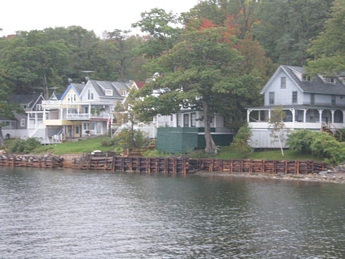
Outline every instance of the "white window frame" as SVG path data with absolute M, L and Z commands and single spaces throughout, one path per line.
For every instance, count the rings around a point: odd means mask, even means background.
M 108 96 L 112 96 L 113 94 L 113 90 L 109 89 L 105 89 L 105 95 Z
M 286 77 L 281 77 L 281 89 L 286 89 Z
M 297 91 L 293 91 L 292 94 L 292 103 L 294 104 L 298 103 L 298 92 Z
M 94 94 L 92 90 L 90 89 L 88 89 L 88 100 L 94 100 Z

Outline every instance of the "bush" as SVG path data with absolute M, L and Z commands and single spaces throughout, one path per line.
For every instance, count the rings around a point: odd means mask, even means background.
M 117 143 L 120 147 L 124 149 L 131 148 L 143 148 L 149 142 L 149 138 L 143 132 L 139 130 L 124 129 L 115 137 Z
M 29 153 L 33 150 L 41 145 L 40 141 L 39 141 L 35 138 L 29 138 L 26 140 L 22 139 L 18 139 L 13 142 L 9 149 L 11 152 L 16 153 Z
M 249 128 L 248 123 L 245 123 L 239 130 L 235 136 L 233 141 L 230 146 L 235 150 L 241 154 L 243 158 L 247 158 L 248 156 L 251 152 L 251 147 L 248 143 L 252 135 L 252 133 L 250 127 Z
M 311 131 L 312 130 L 301 129 L 303 130 L 299 130 L 293 131 L 289 134 L 287 142 L 287 146 L 292 150 L 301 152 L 306 153 L 312 154 L 311 146 L 315 138 L 319 132 Z
M 345 161 L 345 144 L 339 142 L 332 136 L 328 133 L 324 132 L 318 132 L 307 130 L 298 130 L 291 133 L 287 142 L 290 149 L 296 151 L 312 154 L 312 155 L 317 157 L 324 158 L 325 162 L 333 164 L 337 164 L 341 163 Z
M 106 147 L 115 146 L 116 144 L 116 139 L 113 137 L 108 137 L 106 138 L 101 141 L 101 145 Z

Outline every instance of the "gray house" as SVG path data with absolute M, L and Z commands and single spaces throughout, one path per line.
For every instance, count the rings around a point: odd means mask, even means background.
M 10 119 L 2 118 L 1 121 L 7 124 L 2 128 L 4 137 L 8 134 L 12 137 L 18 138 L 19 137 L 41 137 L 37 135 L 40 127 L 42 126 L 43 116 L 42 102 L 45 98 L 39 93 L 35 94 L 17 95 L 9 95 L 9 102 L 18 104 L 23 108 L 23 113 L 18 113 L 14 112 L 14 118 Z
M 326 128 L 333 131 L 344 127 L 345 101 L 345 88 L 344 81 L 345 77 L 338 76 L 330 77 L 326 77 L 319 75 L 309 79 L 302 67 L 281 65 L 276 71 L 263 88 L 260 93 L 264 95 L 264 107 L 252 107 L 247 109 L 247 120 L 252 130 L 253 135 L 252 137 L 251 146 L 255 148 L 275 148 L 279 146 L 278 142 L 273 142 L 270 136 L 271 129 L 268 123 L 271 113 L 277 106 L 281 106 L 286 113 L 286 117 L 284 123 L 287 129 L 286 134 L 292 130 L 301 129 L 306 129 L 320 131 Z

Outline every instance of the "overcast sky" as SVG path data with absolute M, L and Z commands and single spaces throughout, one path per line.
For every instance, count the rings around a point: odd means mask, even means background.
M 198 0 L 128 0 L 98 0 L 94 1 L 70 0 L 3 0 L 1 4 L 0 22 L 0 26 L 3 30 L 0 34 L 2 36 L 13 34 L 17 31 L 41 30 L 48 27 L 66 27 L 74 25 L 80 26 L 88 30 L 94 30 L 96 35 L 100 37 L 103 31 L 113 31 L 114 29 L 129 30 L 136 31 L 131 28 L 131 24 L 140 20 L 140 14 L 145 11 L 149 11 L 156 7 L 161 8 L 168 12 L 178 13 L 185 12 L 197 4 Z

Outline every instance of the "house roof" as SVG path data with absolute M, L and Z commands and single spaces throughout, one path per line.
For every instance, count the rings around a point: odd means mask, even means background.
M 135 81 L 136 85 L 137 85 L 138 89 L 140 89 L 147 83 L 144 81 Z
M 308 81 L 303 79 L 303 75 L 306 75 L 305 70 L 301 67 L 293 66 L 281 65 L 276 71 L 269 81 L 265 85 L 261 92 L 262 94 L 268 86 L 277 75 L 282 69 L 290 78 L 301 90 L 302 92 L 309 93 L 323 94 L 336 95 L 345 95 L 345 85 L 337 77 L 334 83 L 329 83 L 324 80 L 320 74 L 312 78 Z
M 127 88 L 126 83 L 118 82 L 103 81 L 93 80 L 89 80 L 89 84 L 90 82 L 94 88 L 99 96 L 104 97 L 118 98 L 122 98 L 121 93 L 120 95 L 119 90 L 124 89 L 122 88 Z M 111 96 L 105 94 L 105 91 L 106 89 L 111 90 L 113 91 Z
M 40 93 L 35 93 L 35 94 L 17 95 L 10 95 L 9 98 L 9 102 L 12 103 L 16 103 L 22 105 L 26 105 L 27 108 L 32 108 L 32 107 L 40 97 L 43 98 L 42 94 Z

